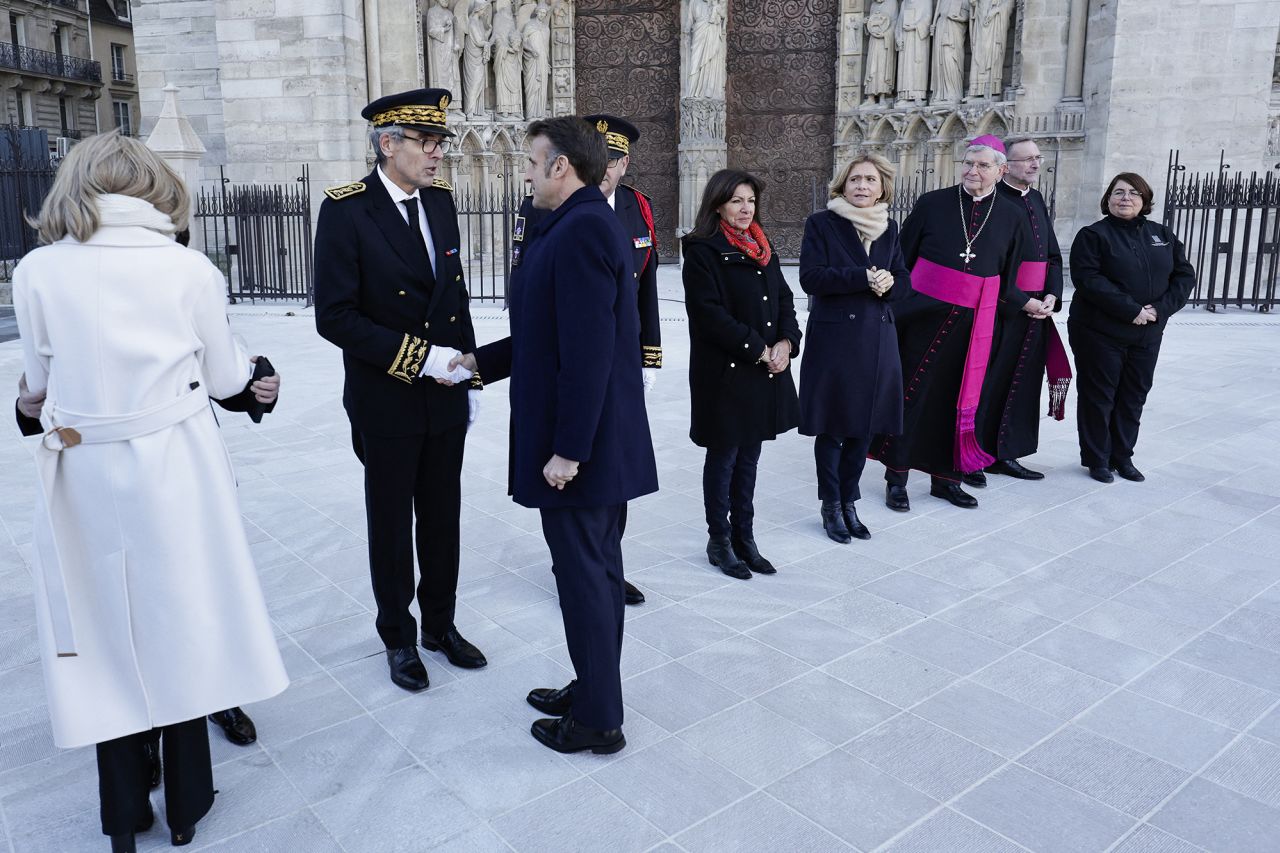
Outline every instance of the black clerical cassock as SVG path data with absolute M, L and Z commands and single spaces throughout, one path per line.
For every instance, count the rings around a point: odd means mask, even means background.
M 904 382 L 903 434 L 877 439 L 870 455 L 886 464 L 886 481 L 901 486 L 913 468 L 945 480 L 959 481 L 959 472 L 978 471 L 995 460 L 979 446 L 975 429 L 976 414 L 989 356 L 997 307 L 1002 300 L 1020 308 L 1028 299 L 1015 285 L 1029 226 L 1024 212 L 994 191 L 977 201 L 958 185 L 923 194 L 902 226 L 901 239 L 906 265 L 911 269 L 912 295 L 895 309 Z

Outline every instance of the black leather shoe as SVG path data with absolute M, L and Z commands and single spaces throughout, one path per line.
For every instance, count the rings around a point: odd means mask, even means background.
M 851 540 L 851 536 L 844 519 L 840 504 L 835 501 L 823 501 L 820 512 L 823 526 L 828 538 L 840 544 L 848 544 Z
M 1133 465 L 1131 461 L 1115 462 L 1111 467 L 1120 477 L 1133 482 L 1145 482 L 1145 476 Z
M 625 739 L 620 729 L 615 729 L 602 731 L 587 728 L 575 722 L 569 713 L 559 718 L 537 720 L 532 724 L 531 733 L 542 744 L 560 753 L 573 753 L 588 750 L 596 754 L 613 754 L 624 748 L 626 744 Z
M 855 502 L 850 501 L 842 504 L 842 512 L 845 522 L 846 527 L 852 537 L 861 540 L 867 540 L 871 538 L 871 534 L 867 527 L 859 519 L 856 510 Z
M 392 682 L 403 689 L 413 692 L 424 690 L 429 686 L 428 674 L 414 646 L 396 649 L 388 649 L 386 653 Z
M 753 538 L 734 538 L 732 542 L 733 553 L 753 572 L 768 575 L 776 574 L 776 568 L 765 558 L 761 555 Z
M 437 638 L 431 636 L 424 631 L 421 636 L 422 646 L 429 651 L 443 651 L 451 664 L 460 668 L 475 669 L 481 668 L 487 665 L 487 659 L 476 647 L 460 635 L 455 626 L 450 628 L 441 637 Z
M 112 853 L 136 853 L 136 841 L 134 832 L 125 834 L 115 835 L 110 836 L 111 846 Z
M 576 680 L 559 689 L 543 688 L 531 690 L 526 699 L 529 704 L 540 712 L 557 717 L 562 717 L 570 712 L 572 705 L 572 697 Z
M 195 832 L 195 826 L 175 829 L 171 828 L 171 846 L 185 846 L 190 844 L 194 838 Z
M 1089 475 L 1095 480 L 1102 483 L 1113 483 L 1114 477 L 1110 469 L 1106 467 L 1088 467 Z
M 966 473 L 961 475 L 962 481 L 966 484 L 976 488 L 985 488 L 987 485 L 986 475 L 981 471 Z
M 1043 473 L 1026 468 L 1015 459 L 999 460 L 992 465 L 987 467 L 986 471 L 990 473 L 1007 475 L 1019 479 L 1032 481 L 1045 479 Z
M 900 512 L 906 512 L 910 510 L 910 504 L 907 492 L 905 486 L 890 484 L 886 484 L 886 506 L 892 510 Z
M 624 580 L 624 585 L 625 603 L 628 605 L 637 605 L 645 603 L 645 596 L 640 590 L 629 582 Z
M 930 494 L 948 501 L 954 506 L 962 508 L 975 508 L 979 505 L 977 499 L 962 490 L 959 484 L 948 482 L 947 483 L 931 485 Z
M 256 729 L 251 719 L 237 706 L 227 710 L 210 714 L 208 718 L 222 729 L 228 741 L 236 745 L 246 746 L 256 742 Z
M 159 787 L 162 779 L 162 764 L 158 742 L 145 742 L 143 748 L 147 759 L 149 770 L 149 787 L 152 791 Z
M 726 575 L 739 579 L 748 579 L 752 577 L 751 570 L 735 555 L 728 537 L 711 537 L 707 547 L 707 554 L 710 564 L 717 567 Z

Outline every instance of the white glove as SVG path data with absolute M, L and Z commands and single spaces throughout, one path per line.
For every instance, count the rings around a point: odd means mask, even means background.
M 658 368 L 642 368 L 642 375 L 643 387 L 645 392 L 651 391 L 656 385 L 658 372 Z
M 468 416 L 467 425 L 469 430 L 477 418 L 480 407 L 480 397 L 481 391 L 477 389 L 468 390 Z
M 452 371 L 448 371 L 448 364 L 453 357 L 460 354 L 460 350 L 437 345 L 432 345 L 425 360 L 420 376 L 429 376 L 433 378 L 447 380 L 456 384 L 470 379 L 472 375 L 471 371 L 460 365 Z

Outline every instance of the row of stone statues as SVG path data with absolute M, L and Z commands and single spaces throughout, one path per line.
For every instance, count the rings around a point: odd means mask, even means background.
M 916 106 L 925 102 L 945 104 L 1000 96 L 1007 37 L 1015 0 L 935 0 L 909 0 L 870 0 L 865 25 L 868 37 L 864 69 L 864 107 L 880 105 Z M 964 85 L 966 34 L 969 42 L 970 63 L 967 96 Z
M 470 119 L 533 120 L 549 116 L 549 82 L 551 66 L 551 33 L 547 3 L 526 0 L 515 7 L 512 0 L 434 0 L 426 16 L 429 85 L 461 94 L 460 107 Z M 488 93 L 491 71 L 494 88 L 493 109 L 489 108 Z

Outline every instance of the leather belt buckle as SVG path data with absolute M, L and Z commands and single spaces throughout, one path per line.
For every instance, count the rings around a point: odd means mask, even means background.
M 73 428 L 67 427 L 55 427 L 46 432 L 42 439 L 42 445 L 47 449 L 56 452 L 72 447 L 76 446 L 82 443 L 82 438 L 79 432 Z M 56 434 L 61 444 L 61 447 L 50 447 L 48 443 L 49 436 Z

